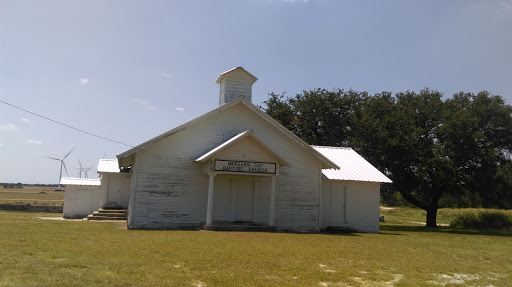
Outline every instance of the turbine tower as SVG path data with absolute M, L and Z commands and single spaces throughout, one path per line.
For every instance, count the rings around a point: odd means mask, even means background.
M 58 187 L 60 188 L 61 187 L 60 183 L 62 176 L 62 168 L 63 166 L 65 170 L 67 175 L 68 175 L 68 172 L 65 164 L 64 161 L 71 153 L 76 147 L 75 147 L 61 159 L 51 157 L 43 156 L 50 159 L 56 160 L 61 162 L 59 178 L 59 183 Z
M 79 159 L 79 164 L 80 168 L 79 169 L 78 167 L 79 171 L 78 177 L 81 178 L 82 178 L 82 171 L 84 174 L 84 178 L 88 178 L 88 171 L 90 171 L 94 166 L 94 165 L 88 168 L 86 168 L 81 165 L 81 161 Z

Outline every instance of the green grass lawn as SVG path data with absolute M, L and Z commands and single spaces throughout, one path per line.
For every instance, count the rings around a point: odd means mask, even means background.
M 125 224 L 94 222 L 41 220 L 36 217 L 52 217 L 56 214 L 0 211 L 0 286 L 468 286 L 512 286 L 512 233 L 500 232 L 456 231 L 445 228 L 433 231 L 420 226 L 390 223 L 381 224 L 381 234 L 362 234 L 340 235 L 313 234 L 186 231 L 140 231 L 126 230 Z
M 57 189 L 54 187 L 44 187 L 30 186 L 26 186 L 20 189 L 14 188 L 6 188 L 0 187 L 0 203 L 22 204 L 26 204 L 28 203 L 32 204 L 55 205 L 62 205 L 64 198 L 64 191 L 54 191 Z
M 418 225 L 425 224 L 426 220 L 426 211 L 418 208 L 406 207 L 395 207 L 391 209 L 381 208 L 380 214 L 385 217 L 385 222 L 390 224 L 401 225 Z M 437 217 L 437 221 L 438 225 L 448 225 L 453 218 L 457 215 L 462 213 L 471 212 L 476 213 L 480 211 L 493 211 L 493 209 L 471 208 L 459 209 L 447 208 L 443 208 L 438 210 Z M 512 215 L 512 210 L 502 210 L 511 215 Z

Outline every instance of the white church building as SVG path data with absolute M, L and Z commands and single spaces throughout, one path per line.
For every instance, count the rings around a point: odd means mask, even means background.
M 112 207 L 127 208 L 127 224 L 129 229 L 194 229 L 221 230 L 236 226 L 266 230 L 316 232 L 330 227 L 347 228 L 362 232 L 379 232 L 380 184 L 392 181 L 350 148 L 311 146 L 292 133 L 252 103 L 252 84 L 258 79 L 241 67 L 237 67 L 220 75 L 216 81 L 220 86 L 219 107 L 124 152 L 108 162 L 109 168 L 97 168 L 101 178 L 96 195 L 92 191 L 90 196 L 77 196 L 76 185 L 67 184 L 64 217 L 76 217 L 84 215 L 68 211 L 77 208 L 84 202 L 92 202 L 87 210 Z M 72 196 L 73 203 L 66 207 Z

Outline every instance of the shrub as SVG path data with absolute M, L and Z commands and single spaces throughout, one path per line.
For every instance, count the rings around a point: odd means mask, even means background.
M 512 229 L 512 215 L 506 213 L 502 211 L 483 211 L 476 213 L 468 212 L 455 215 L 450 224 L 451 228 L 472 229 L 490 229 L 501 230 Z

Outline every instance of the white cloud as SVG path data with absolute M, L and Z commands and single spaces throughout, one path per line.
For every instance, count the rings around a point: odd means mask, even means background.
M 31 121 L 27 118 L 23 118 L 22 117 L 21 122 L 25 123 L 29 123 Z
M 89 80 L 86 78 L 81 78 L 80 80 L 81 84 L 85 86 L 86 85 L 87 85 Z
M 27 144 L 31 144 L 35 145 L 42 144 L 42 142 L 43 141 L 30 139 L 26 141 Z
M 18 130 L 18 127 L 14 124 L 10 123 L 8 124 L 0 124 L 0 131 L 13 131 Z
M 144 108 L 144 109 L 151 110 L 155 110 L 159 109 L 159 107 L 152 105 L 147 101 L 140 99 L 135 98 L 131 100 L 134 103 Z
M 0 142 L 0 147 L 1 149 L 4 145 L 5 144 L 1 144 Z
M 169 73 L 163 72 L 159 74 L 161 75 L 159 76 L 170 79 L 171 78 L 174 76 L 172 73 Z
M 177 107 L 176 110 L 179 111 L 183 111 L 186 110 L 182 107 Z

